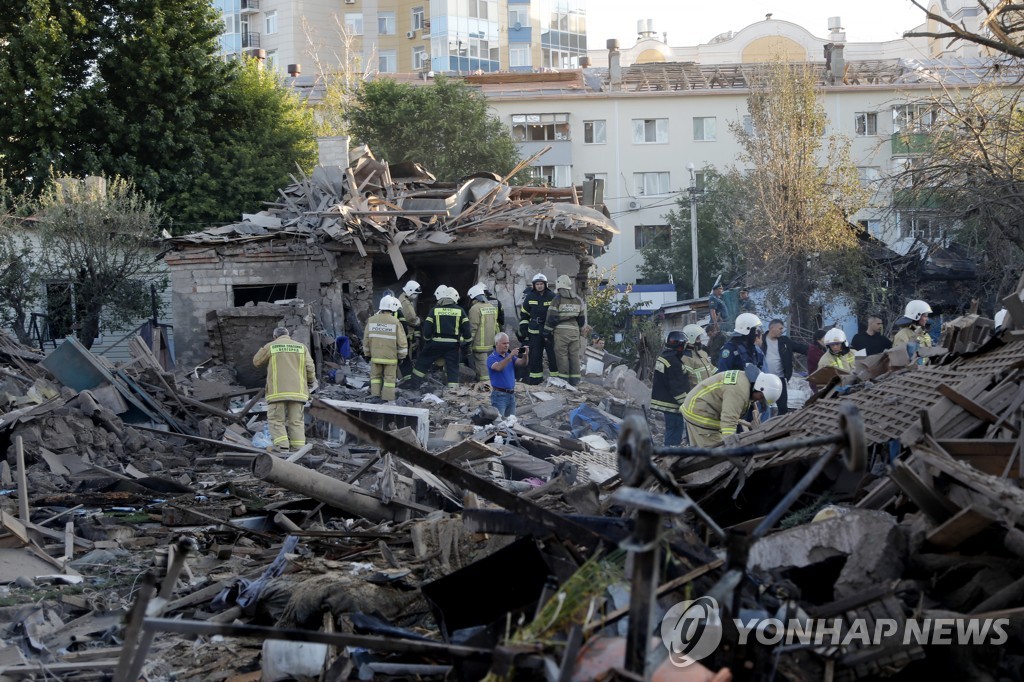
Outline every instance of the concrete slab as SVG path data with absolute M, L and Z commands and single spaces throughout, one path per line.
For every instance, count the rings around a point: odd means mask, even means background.
M 545 400 L 533 406 L 533 411 L 536 416 L 541 419 L 547 419 L 562 412 L 568 407 L 565 398 L 560 397 L 550 400 Z

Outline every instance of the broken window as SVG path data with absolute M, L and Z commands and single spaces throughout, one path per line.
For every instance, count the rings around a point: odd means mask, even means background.
M 254 304 L 264 302 L 270 303 L 280 300 L 287 300 L 297 298 L 297 283 L 278 283 L 269 285 L 234 285 L 232 289 L 235 307 L 241 307 L 250 303 Z
M 660 118 L 658 119 L 633 119 L 633 141 L 635 144 L 664 143 L 668 143 L 668 118 Z
M 570 140 L 569 116 L 566 112 L 557 114 L 521 114 L 512 116 L 512 123 L 513 139 L 518 142 L 531 141 Z
M 894 133 L 902 132 L 906 133 L 919 132 L 928 132 L 936 122 L 938 111 L 936 105 L 929 103 L 915 103 L 897 106 L 893 110 L 893 127 Z
M 944 239 L 945 233 L 944 225 L 935 213 L 915 211 L 898 211 L 897 216 L 897 221 L 901 235 L 905 238 L 911 238 L 930 243 L 940 242 Z
M 552 187 L 566 187 L 571 186 L 571 166 L 567 165 L 548 165 L 546 166 L 531 166 L 529 170 L 535 182 Z
M 634 237 L 635 249 L 641 249 L 650 246 L 658 248 L 668 248 L 670 245 L 671 230 L 669 225 L 638 225 L 634 227 Z
M 876 136 L 878 131 L 877 124 L 877 113 L 871 112 L 859 112 L 855 114 L 855 131 L 857 136 Z
M 606 120 L 595 120 L 593 121 L 584 121 L 584 144 L 606 144 Z

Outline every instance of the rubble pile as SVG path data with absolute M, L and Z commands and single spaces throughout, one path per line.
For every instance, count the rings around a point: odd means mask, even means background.
M 575 388 L 555 378 L 540 386 L 517 385 L 517 415 L 498 421 L 485 386 L 467 381 L 454 390 L 429 380 L 389 403 L 368 397 L 365 364 L 355 358 L 339 368 L 308 406 L 310 444 L 286 457 L 258 447 L 264 424 L 260 390 L 228 383 L 235 374 L 220 367 L 187 373 L 166 371 L 139 338 L 132 342 L 133 362 L 114 367 L 70 339 L 45 358 L 0 335 L 0 445 L 8 455 L 2 466 L 0 605 L 0 677 L 25 679 L 208 680 L 365 679 L 723 679 L 1011 678 L 1024 662 L 1021 635 L 1024 562 L 1022 463 L 1024 332 L 965 318 L 955 325 L 954 352 L 938 351 L 927 365 L 901 363 L 898 351 L 863 368 L 857 382 L 838 376 L 800 411 L 767 421 L 721 449 L 654 448 L 644 383 L 611 356 L 592 357 L 594 370 Z

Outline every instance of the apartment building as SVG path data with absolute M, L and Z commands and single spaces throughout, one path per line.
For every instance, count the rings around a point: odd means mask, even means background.
M 266 68 L 295 75 L 294 65 L 299 65 L 299 72 L 313 73 L 315 62 L 329 68 L 344 67 L 365 74 L 418 73 L 425 77 L 429 72 L 463 74 L 505 71 L 531 71 L 545 68 L 576 69 L 587 52 L 585 0 L 213 0 L 225 23 L 220 45 L 224 56 L 247 54 L 264 57 Z

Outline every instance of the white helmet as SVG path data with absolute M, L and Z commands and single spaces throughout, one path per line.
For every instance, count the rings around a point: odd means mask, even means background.
M 481 297 L 485 296 L 486 288 L 483 284 L 479 283 L 469 289 L 467 295 L 470 300 L 476 299 L 479 295 Z
M 556 281 L 556 289 L 572 289 L 572 283 L 571 278 L 567 275 L 562 274 L 558 277 Z
M 916 322 L 923 314 L 931 314 L 932 310 L 926 302 L 921 300 L 912 300 L 906 305 L 905 309 L 904 316 L 914 322 Z
M 704 331 L 699 325 L 693 324 L 688 324 L 681 330 L 688 344 L 694 345 L 699 342 L 702 342 L 702 337 L 704 337 Z
M 445 297 L 450 298 L 454 302 L 458 302 L 460 297 L 459 292 L 453 287 L 449 286 L 445 287 L 446 291 L 444 295 Z
M 782 380 L 777 375 L 765 372 L 761 372 L 754 383 L 753 389 L 762 393 L 766 401 L 769 405 L 773 404 L 778 400 L 782 393 L 783 387 Z
M 437 299 L 443 298 L 447 296 L 447 289 L 450 288 L 446 285 L 442 284 L 437 286 L 434 292 L 434 298 Z
M 1001 327 L 1003 326 L 1008 312 L 1006 308 L 1003 308 L 995 314 L 994 321 L 996 327 Z
M 847 337 L 842 329 L 834 328 L 827 331 L 824 337 L 823 342 L 827 345 L 838 343 L 847 344 Z
M 735 321 L 734 331 L 733 335 L 744 336 L 748 334 L 751 330 L 761 326 L 761 321 L 754 313 L 743 313 L 738 315 Z
M 422 292 L 419 283 L 414 280 L 410 280 L 404 285 L 403 290 L 404 293 L 409 296 L 419 296 Z
M 532 279 L 532 283 L 537 283 L 535 282 L 541 281 L 547 283 L 548 279 L 543 273 L 536 273 Z
M 381 298 L 379 306 L 379 310 L 393 312 L 397 312 L 401 307 L 401 303 L 398 298 L 388 295 Z

